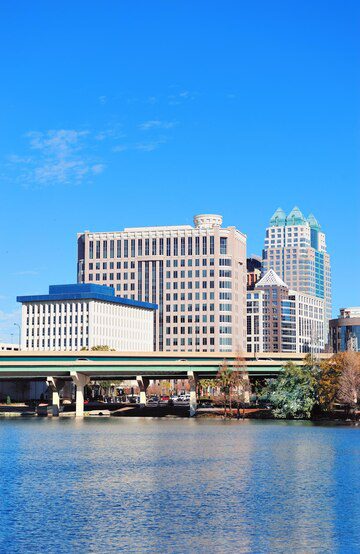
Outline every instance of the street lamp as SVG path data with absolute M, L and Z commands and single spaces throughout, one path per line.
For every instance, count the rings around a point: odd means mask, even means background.
M 19 331 L 19 337 L 18 342 L 19 352 L 21 349 L 21 328 L 19 324 L 18 323 L 14 323 L 14 326 L 17 326 Z

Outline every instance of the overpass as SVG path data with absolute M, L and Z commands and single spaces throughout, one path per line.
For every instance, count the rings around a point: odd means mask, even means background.
M 59 408 L 59 393 L 66 381 L 72 381 L 76 386 L 76 416 L 83 416 L 84 388 L 91 380 L 114 379 L 124 380 L 137 379 L 140 389 L 140 403 L 146 402 L 146 390 L 150 379 L 189 379 L 191 389 L 190 394 L 190 412 L 193 413 L 196 406 L 196 380 L 214 377 L 225 360 L 230 367 L 239 364 L 235 353 L 214 352 L 120 352 L 90 351 L 68 352 L 42 352 L 16 351 L 14 352 L 0 352 L 0 380 L 26 379 L 31 380 L 46 380 L 53 393 L 54 412 Z M 250 377 L 276 377 L 286 362 L 290 361 L 303 366 L 306 354 L 284 353 L 244 353 L 241 359 Z M 319 354 L 320 358 L 328 358 L 331 354 Z

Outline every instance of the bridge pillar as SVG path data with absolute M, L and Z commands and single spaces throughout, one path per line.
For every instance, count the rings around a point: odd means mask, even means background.
M 86 385 L 90 382 L 90 377 L 84 374 L 72 371 L 71 376 L 76 387 L 76 417 L 84 417 L 84 389 Z
M 197 404 L 196 391 L 196 376 L 193 371 L 188 371 L 188 379 L 190 387 L 190 417 L 192 417 L 196 415 Z
M 140 406 L 142 407 L 146 406 L 146 391 L 149 385 L 150 379 L 142 376 L 137 376 L 137 381 L 140 391 Z
M 51 393 L 52 415 L 55 416 L 59 416 L 60 406 L 60 391 L 64 386 L 65 382 L 63 379 L 59 379 L 51 377 L 47 378 L 47 384 L 49 388 Z

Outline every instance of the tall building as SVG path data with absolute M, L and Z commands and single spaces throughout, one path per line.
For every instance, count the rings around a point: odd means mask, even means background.
M 324 351 L 324 303 L 322 299 L 295 291 L 291 291 L 288 287 L 271 268 L 256 284 L 253 290 L 247 290 L 247 352 L 308 352 L 317 353 Z
M 78 282 L 105 284 L 113 287 L 117 295 L 136 300 L 156 303 L 158 307 L 155 318 L 154 349 L 160 351 L 227 351 L 246 350 L 246 330 L 245 326 L 246 310 L 246 236 L 234 227 L 222 228 L 222 216 L 209 214 L 195 216 L 194 225 L 127 228 L 122 231 L 94 233 L 87 231 L 78 235 Z
M 247 269 L 247 290 L 253 290 L 256 283 L 260 280 L 261 276 L 262 261 L 261 257 L 255 255 L 249 256 L 246 261 Z
M 22 337 L 21 344 L 22 350 L 30 350 L 77 351 L 83 348 L 90 349 L 94 346 L 106 346 L 119 351 L 139 351 L 148 352 L 153 350 L 153 336 L 154 314 L 157 306 L 146 302 L 140 302 L 115 296 L 113 288 L 105 286 L 90 284 L 50 285 L 48 295 L 22 296 L 17 297 L 17 301 L 22 303 Z
M 338 318 L 330 320 L 329 327 L 330 327 L 329 334 L 330 334 L 329 343 L 331 350 L 335 353 L 345 351 L 355 351 L 360 352 L 360 307 L 341 308 Z
M 324 336 L 327 337 L 328 322 L 331 317 L 331 280 L 330 257 L 326 249 L 325 235 L 316 219 L 312 214 L 306 219 L 298 208 L 294 207 L 287 217 L 282 208 L 277 209 L 270 220 L 270 224 L 266 230 L 266 234 L 262 260 L 263 272 L 273 269 L 278 275 L 291 289 L 323 300 L 325 305 L 324 320 Z

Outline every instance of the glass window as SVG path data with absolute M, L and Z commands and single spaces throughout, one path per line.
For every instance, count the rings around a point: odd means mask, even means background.
M 220 237 L 220 254 L 225 255 L 227 254 L 227 237 Z
M 207 254 L 207 238 L 208 237 L 204 236 L 202 238 L 202 254 L 206 256 Z
M 188 255 L 192 255 L 193 251 L 192 250 L 192 237 L 190 237 L 192 236 L 188 237 Z

